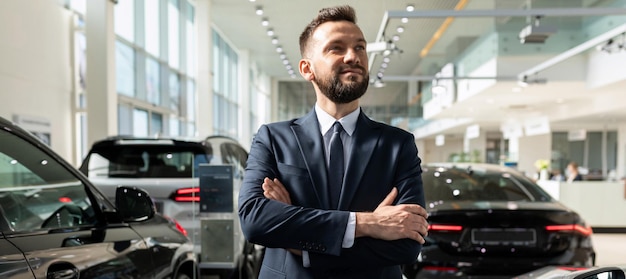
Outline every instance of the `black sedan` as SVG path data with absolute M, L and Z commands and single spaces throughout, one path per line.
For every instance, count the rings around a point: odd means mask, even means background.
M 157 215 L 151 199 L 144 190 L 128 187 L 118 187 L 114 206 L 80 173 L 35 137 L 4 119 L 0 118 L 0 278 L 166 278 L 184 279 L 197 278 L 197 265 L 193 250 L 193 245 L 174 221 Z
M 440 163 L 442 164 L 424 164 L 423 169 L 423 182 L 427 209 L 429 213 L 429 234 L 416 263 L 406 268 L 407 278 L 461 278 L 488 276 L 501 276 L 507 278 L 550 265 L 581 267 L 589 267 L 595 265 L 595 254 L 591 239 L 592 230 L 578 214 L 552 198 L 539 186 L 519 172 L 511 168 L 496 165 L 480 164 Z

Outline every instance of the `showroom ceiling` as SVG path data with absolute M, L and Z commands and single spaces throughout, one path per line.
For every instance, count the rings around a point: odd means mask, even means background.
M 626 21 L 626 5 L 624 0 L 470 0 L 406 1 L 384 0 L 373 1 L 351 0 L 343 1 L 321 0 L 316 1 L 246 0 L 211 0 L 211 16 L 216 28 L 238 49 L 248 50 L 252 60 L 257 62 L 262 71 L 280 81 L 293 81 L 295 88 L 302 87 L 302 79 L 297 72 L 290 76 L 287 64 L 296 69 L 299 58 L 298 37 L 304 27 L 316 14 L 320 8 L 342 4 L 352 5 L 357 10 L 357 21 L 369 43 L 383 42 L 390 53 L 386 68 L 382 68 L 383 51 L 370 53 L 370 77 L 373 82 L 379 74 L 386 86 L 381 88 L 370 87 L 370 91 L 362 101 L 362 106 L 411 105 L 427 95 L 407 96 L 407 82 L 419 82 L 418 91 L 428 90 L 433 79 L 446 63 L 453 62 L 486 34 L 501 33 L 495 53 L 482 54 L 498 57 L 500 70 L 494 75 L 486 77 L 496 79 L 496 83 L 478 97 L 459 103 L 432 118 L 470 118 L 486 127 L 497 130 L 502 119 L 530 117 L 543 114 L 565 104 L 565 114 L 546 114 L 556 126 L 582 128 L 582 121 L 591 125 L 626 120 L 626 108 L 610 106 L 607 110 L 593 109 L 591 114 L 569 113 L 595 102 L 599 106 L 617 95 L 626 84 L 622 82 L 602 89 L 607 95 L 587 90 L 586 56 L 598 47 L 590 41 L 602 39 L 601 34 L 611 31 L 616 33 L 611 38 L 618 42 L 621 38 L 619 31 Z M 525 28 L 531 28 L 531 33 L 548 34 L 543 43 L 521 43 L 518 34 Z M 589 24 L 603 17 L 611 19 L 595 28 L 588 28 Z M 528 76 L 529 86 L 521 87 L 518 81 L 524 75 Z M 303 90 L 295 90 L 304 98 L 311 98 L 310 94 Z M 280 58 L 276 46 L 281 46 L 285 59 Z M 406 12 L 407 5 L 414 6 L 414 12 Z M 257 8 L 262 8 L 264 14 L 256 15 Z M 267 30 L 271 28 L 275 35 L 267 36 Z M 562 53 L 579 48 L 565 57 Z M 455 78 L 462 78 L 459 68 Z M 262 25 L 263 19 L 267 19 L 267 26 Z M 624 55 L 622 51 L 613 55 Z

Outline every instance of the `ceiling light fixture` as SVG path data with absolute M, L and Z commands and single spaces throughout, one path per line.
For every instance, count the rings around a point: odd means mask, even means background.
M 403 33 L 405 29 L 404 28 L 403 26 L 398 26 L 397 29 L 398 34 L 399 33 Z
M 531 43 L 544 43 L 547 38 L 551 35 L 557 31 L 556 27 L 547 25 L 539 25 L 540 16 L 535 17 L 535 22 L 530 24 L 525 27 L 520 31 L 519 36 L 520 43 L 524 44 Z
M 415 6 L 412 4 L 408 4 L 406 7 L 406 11 L 411 12 L 413 12 L 415 10 Z
M 402 19 L 401 17 L 401 22 L 404 23 L 408 23 L 409 19 L 407 17 L 403 17 Z
M 281 45 L 279 45 L 279 41 L 273 28 L 267 28 L 266 33 L 271 39 L 271 43 L 276 46 L 276 51 L 279 55 L 279 56 L 286 68 L 291 78 L 296 78 L 294 71 Z M 255 8 L 255 14 L 260 16 L 264 15 L 264 11 L 262 5 L 257 5 Z M 265 27 L 270 26 L 269 17 L 261 17 L 261 25 Z M 257 0 L 248 0 L 251 2 L 255 2 Z
M 376 88 L 381 88 L 385 86 L 385 83 L 381 80 L 383 79 L 379 77 L 374 80 L 373 85 Z
M 626 50 L 626 33 L 622 33 L 619 42 L 618 42 L 617 38 L 612 38 L 601 44 L 596 46 L 596 50 L 598 51 L 605 52 L 609 54 L 616 52 L 622 51 Z

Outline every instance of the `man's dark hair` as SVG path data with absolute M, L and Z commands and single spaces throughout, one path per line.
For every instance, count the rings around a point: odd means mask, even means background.
M 346 5 L 341 5 L 343 6 L 338 6 L 326 8 L 321 9 L 316 17 L 306 26 L 304 30 L 301 34 L 299 39 L 300 49 L 301 55 L 304 57 L 305 52 L 312 34 L 318 26 L 326 22 L 333 21 L 348 21 L 352 23 L 356 24 L 356 14 L 354 9 L 350 6 Z

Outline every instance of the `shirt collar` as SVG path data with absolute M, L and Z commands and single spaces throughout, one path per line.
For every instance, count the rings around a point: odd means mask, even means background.
M 320 128 L 322 135 L 325 135 L 327 131 L 331 128 L 335 121 L 339 121 L 342 125 L 344 130 L 347 134 L 351 136 L 354 131 L 356 127 L 356 123 L 360 112 L 360 107 L 355 110 L 354 111 L 338 120 L 337 120 L 326 112 L 316 103 L 315 106 L 315 110 L 318 121 L 320 125 Z

